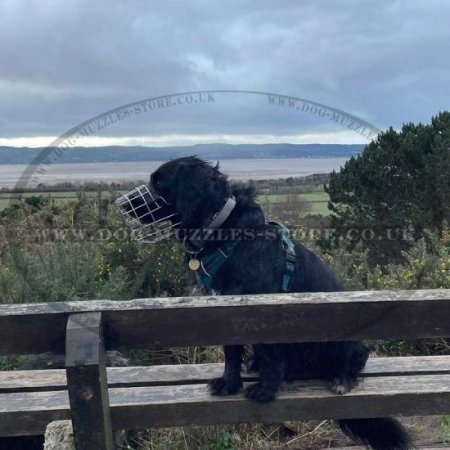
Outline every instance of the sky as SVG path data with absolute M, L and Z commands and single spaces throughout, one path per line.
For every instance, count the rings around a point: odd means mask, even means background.
M 191 91 L 238 90 L 275 93 L 304 99 L 338 109 L 383 130 L 390 126 L 399 129 L 404 122 L 427 122 L 439 111 L 450 109 L 450 0 L 327 0 L 313 1 L 259 0 L 127 1 L 105 0 L 0 0 L 0 104 L 0 145 L 25 146 L 46 146 L 59 136 L 102 113 L 141 100 Z M 369 138 L 312 110 L 272 106 L 264 94 L 216 93 L 212 101 L 170 97 L 170 106 L 149 102 L 146 109 L 101 127 L 77 141 L 77 145 L 182 145 L 207 142 L 367 143 Z

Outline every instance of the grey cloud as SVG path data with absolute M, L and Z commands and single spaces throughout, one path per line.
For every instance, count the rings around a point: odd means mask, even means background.
M 407 121 L 425 121 L 440 110 L 447 109 L 450 96 L 450 28 L 448 22 L 450 3 L 443 0 L 374 2 L 353 0 L 309 2 L 251 0 L 226 2 L 199 0 L 188 2 L 107 1 L 3 0 L 0 4 L 0 100 L 3 106 L 0 116 L 1 137 L 56 135 L 105 110 L 143 98 L 174 92 L 202 89 L 244 89 L 265 90 L 303 97 L 334 106 L 359 116 L 381 127 L 398 126 Z M 300 118 L 259 108 L 246 100 L 237 98 L 214 114 L 206 108 L 197 111 L 178 108 L 167 112 L 122 123 L 108 133 L 124 135 L 181 132 L 259 131 L 300 133 L 317 127 L 321 130 L 334 129 L 332 125 L 307 117 Z

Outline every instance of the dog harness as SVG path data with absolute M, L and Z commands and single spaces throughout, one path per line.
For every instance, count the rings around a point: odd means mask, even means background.
M 212 284 L 215 275 L 232 254 L 235 247 L 239 242 L 237 241 L 228 243 L 223 246 L 218 248 L 215 252 L 198 258 L 200 264 L 197 271 L 196 271 L 198 282 L 205 287 L 210 288 Z M 290 238 L 289 231 L 287 227 L 280 223 L 275 221 L 266 221 L 266 225 L 274 225 L 279 227 L 281 240 L 285 253 L 286 263 L 281 285 L 281 292 L 288 292 L 292 276 L 295 269 L 296 256 L 294 244 Z
M 279 226 L 282 240 L 282 244 L 285 250 L 285 256 L 286 260 L 285 267 L 285 271 L 283 275 L 281 289 L 284 292 L 288 292 L 289 287 L 292 276 L 295 269 L 296 256 L 294 244 L 290 238 L 289 229 L 282 224 L 276 221 L 267 221 L 267 224 Z
M 213 253 L 209 255 L 199 258 L 200 266 L 196 273 L 198 281 L 201 284 L 205 287 L 210 288 L 213 280 L 214 275 L 217 273 L 220 268 L 228 259 L 231 255 L 235 246 L 239 243 L 235 241 L 236 242 L 229 243 L 219 248 Z

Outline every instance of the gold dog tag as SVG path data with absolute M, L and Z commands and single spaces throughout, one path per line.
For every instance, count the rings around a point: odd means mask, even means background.
M 189 261 L 188 265 L 191 270 L 195 271 L 199 269 L 200 265 L 200 261 L 198 259 L 194 258 L 193 258 Z

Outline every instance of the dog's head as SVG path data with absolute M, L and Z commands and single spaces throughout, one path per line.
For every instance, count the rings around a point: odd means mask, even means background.
M 142 241 L 151 242 L 156 242 L 172 234 L 176 228 L 191 229 L 206 226 L 212 218 L 223 206 L 226 199 L 230 197 L 231 191 L 226 176 L 219 171 L 218 167 L 193 156 L 172 160 L 159 167 L 151 176 L 149 185 L 139 187 L 119 198 L 116 203 L 132 226 L 140 223 L 142 231 L 135 233 L 135 238 Z M 151 239 L 146 240 L 139 236 L 151 233 L 156 235 Z

